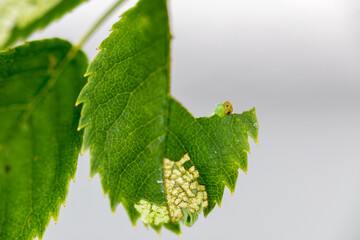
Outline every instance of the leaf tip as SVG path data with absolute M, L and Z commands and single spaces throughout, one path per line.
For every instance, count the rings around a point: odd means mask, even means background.
M 80 154 L 81 156 L 84 155 L 87 150 L 87 149 L 84 144 L 81 149 Z M 96 173 L 91 173 L 91 177 L 92 176 Z
M 245 174 L 246 176 L 247 174 L 247 165 L 245 166 L 240 167 L 240 168 Z
M 113 215 L 115 215 L 117 204 L 116 204 L 113 202 L 111 202 L 111 211 Z M 103 189 L 104 191 L 104 199 L 106 197 L 106 193 L 105 189 Z
M 92 179 L 93 177 L 94 176 L 95 176 L 97 172 L 96 173 L 96 169 L 95 171 L 92 167 L 90 170 L 89 178 Z M 105 195 L 105 190 L 103 190 L 103 191 Z

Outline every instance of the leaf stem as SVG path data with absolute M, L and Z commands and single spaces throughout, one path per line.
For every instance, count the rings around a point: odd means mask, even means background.
M 77 49 L 80 49 L 84 43 L 88 40 L 101 24 L 115 11 L 125 0 L 119 0 L 113 4 L 96 22 L 81 39 L 76 46 Z

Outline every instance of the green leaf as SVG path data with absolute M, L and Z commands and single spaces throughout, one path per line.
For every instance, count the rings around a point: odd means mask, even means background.
M 169 94 L 170 48 L 170 32 L 168 22 L 166 0 L 140 0 L 136 6 L 123 14 L 121 20 L 115 24 L 109 37 L 102 42 L 99 53 L 88 68 L 89 81 L 78 98 L 78 103 L 84 103 L 79 128 L 85 128 L 83 150 L 90 149 L 91 161 L 91 176 L 99 172 L 105 194 L 109 194 L 111 207 L 114 212 L 118 204 L 122 202 L 134 226 L 139 216 L 145 225 L 149 225 L 158 231 L 164 226 L 174 232 L 180 233 L 179 222 L 192 226 L 203 207 L 206 216 L 216 205 L 221 203 L 225 185 L 234 190 L 239 169 L 247 170 L 248 135 L 257 142 L 258 128 L 255 109 L 242 113 L 196 119 Z
M 75 108 L 74 104 L 79 93 L 85 82 L 83 76 L 87 66 L 87 57 L 81 52 L 74 52 L 70 43 L 59 39 L 46 40 L 30 42 L 10 50 L 0 52 L 0 196 L 0 239 L 31 239 L 37 236 L 42 237 L 51 217 L 57 220 L 61 204 L 64 204 L 68 191 L 69 182 L 75 175 L 77 160 L 82 141 L 82 132 L 77 131 L 80 113 L 80 108 Z
M 11 0 L 9 1 L 0 1 L 0 47 L 3 48 L 10 46 L 17 40 L 26 38 L 34 31 L 45 27 L 52 21 L 59 18 L 86 0 L 45 0 L 47 1 L 39 0 Z

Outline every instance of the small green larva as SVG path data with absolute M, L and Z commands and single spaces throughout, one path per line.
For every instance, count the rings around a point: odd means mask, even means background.
M 233 108 L 232 104 L 228 101 L 225 101 L 225 102 L 221 104 L 221 103 L 217 105 L 217 107 L 213 113 L 211 114 L 213 115 L 217 115 L 221 117 L 223 117 L 223 116 L 231 114 L 233 112 Z

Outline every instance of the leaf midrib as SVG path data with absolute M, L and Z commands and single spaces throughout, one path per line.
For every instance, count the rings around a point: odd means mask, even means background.
M 55 85 L 60 76 L 69 64 L 76 56 L 80 49 L 72 46 L 63 59 L 59 63 L 57 68 L 54 69 L 46 83 L 42 86 L 38 92 L 32 99 L 29 103 L 25 104 L 15 104 L 15 106 L 22 106 L 25 108 L 18 119 L 10 130 L 5 136 L 3 140 L 0 145 L 3 145 L 15 134 L 21 123 L 27 121 L 32 112 L 35 108 L 47 94 Z M 29 181 L 30 181 L 30 209 L 27 217 L 25 218 L 20 231 L 20 237 L 22 237 L 27 223 L 33 212 L 33 187 L 34 189 L 33 180 L 33 171 L 34 163 L 32 159 L 30 159 L 30 164 L 31 166 L 29 174 L 32 176 Z M 55 170 L 55 175 L 53 181 L 51 195 L 53 194 L 56 181 L 59 177 L 59 171 Z M 0 225 L 2 226 L 1 229 L 3 229 L 5 222 L 6 211 L 4 211 L 2 218 L 3 219 Z M 60 159 L 57 153 L 57 161 L 56 168 L 60 167 Z M 33 127 L 30 127 L 31 138 L 35 138 L 34 137 Z M 35 154 L 35 147 L 33 143 L 32 145 L 33 156 Z M 3 204 L 6 205 L 6 194 L 4 194 L 4 200 Z M 57 125 L 56 120 L 57 122 L 58 117 L 54 117 L 55 125 Z M 55 106 L 56 115 L 58 114 L 57 107 Z M 58 97 L 54 97 L 55 101 L 58 101 Z M 32 121 L 29 120 L 29 124 L 32 125 Z M 36 231 L 35 235 L 39 234 Z M 46 205 L 49 206 L 50 202 Z M 56 94 L 56 91 L 53 93 Z M 56 102 L 53 104 L 57 104 Z M 34 141 L 30 142 L 34 143 Z M 57 139 L 57 137 L 54 138 Z
M 38 92 L 28 103 L 19 105 L 25 107 L 18 119 L 14 123 L 0 143 L 0 146 L 2 146 L 15 134 L 19 127 L 21 123 L 27 120 L 27 119 L 35 108 L 47 94 L 55 85 L 59 77 L 63 72 L 71 61 L 75 58 L 80 49 L 77 47 L 72 47 L 66 54 L 64 58 L 60 62 L 57 67 L 51 73 L 49 78 L 46 83 L 40 88 Z

